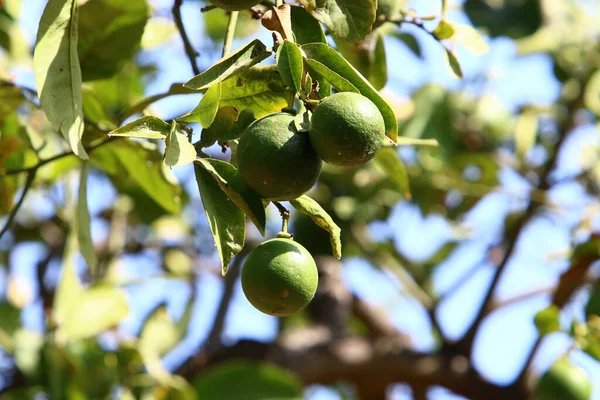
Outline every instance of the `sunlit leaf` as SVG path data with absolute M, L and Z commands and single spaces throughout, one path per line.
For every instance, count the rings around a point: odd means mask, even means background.
M 301 52 L 297 45 L 285 39 L 283 43 L 279 48 L 277 52 L 277 68 L 283 80 L 294 92 L 298 93 L 302 88 L 303 60 Z
M 201 124 L 203 128 L 208 128 L 213 122 L 220 107 L 219 106 L 222 93 L 221 84 L 217 83 L 210 87 L 206 93 L 205 93 L 197 107 L 188 113 L 178 118 L 178 120 L 185 122 L 196 122 Z
M 448 49 L 444 48 L 445 60 L 448 67 L 449 71 L 452 75 L 454 77 L 462 79 L 463 77 L 463 72 L 458 60 L 453 52 Z
M 197 154 L 195 149 L 188 139 L 186 134 L 181 129 L 175 120 L 173 120 L 170 131 L 166 138 L 166 145 L 164 161 L 166 165 L 170 167 L 188 164 L 194 161 Z
M 514 131 L 515 146 L 516 152 L 519 157 L 524 158 L 529 151 L 535 144 L 538 131 L 538 114 L 531 110 L 524 110 L 519 116 Z
M 165 139 L 171 129 L 168 123 L 157 117 L 153 116 L 144 116 L 108 133 L 109 136 L 116 136 L 151 139 Z
M 478 32 L 474 28 L 469 25 L 463 24 L 453 24 L 454 31 L 451 40 L 465 47 L 469 51 L 473 54 L 478 55 L 484 54 L 489 51 L 489 47 L 485 41 Z
M 547 335 L 551 333 L 556 332 L 560 330 L 560 310 L 557 306 L 553 305 L 543 310 L 542 310 L 535 315 L 534 322 L 538 331 L 541 335 Z
M 299 211 L 310 216 L 317 225 L 329 232 L 330 236 L 330 239 L 334 257 L 339 259 L 342 257 L 341 238 L 341 231 L 339 227 L 322 207 L 313 199 L 305 195 L 304 195 L 294 200 L 290 201 L 290 204 Z
M 218 255 L 221 261 L 222 274 L 225 275 L 228 271 L 230 262 L 242 249 L 245 239 L 245 220 L 244 213 L 236 204 L 231 201 L 210 172 L 195 162 L 194 166 L 197 181 L 205 212 L 215 243 Z
M 40 21 L 34 55 L 34 67 L 36 83 L 41 104 L 54 129 L 62 134 L 69 143 L 74 153 L 82 159 L 87 159 L 88 156 L 81 142 L 83 133 L 82 86 L 81 70 L 77 53 L 78 34 L 77 23 L 77 0 L 48 0 Z
M 261 41 L 256 39 L 232 53 L 216 62 L 213 66 L 209 67 L 207 70 L 196 76 L 184 84 L 185 87 L 196 90 L 203 90 L 223 81 L 243 69 L 249 68 L 267 58 L 271 53 Z
M 232 165 L 226 162 L 214 159 L 208 159 L 202 158 L 197 160 L 198 165 L 203 168 L 212 175 L 222 189 L 227 195 L 230 201 L 234 203 L 251 219 L 258 229 L 260 233 L 264 235 L 265 231 L 266 216 L 261 197 L 243 182 L 236 168 Z
M 93 275 L 96 273 L 97 265 L 98 262 L 94 246 L 91 235 L 91 220 L 88 207 L 87 196 L 88 168 L 88 162 L 82 162 L 82 166 L 80 176 L 79 188 L 75 223 L 80 251 Z

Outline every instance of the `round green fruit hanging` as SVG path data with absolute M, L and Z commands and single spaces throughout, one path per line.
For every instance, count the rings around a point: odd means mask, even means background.
M 350 166 L 356 166 L 361 165 L 371 160 L 384 144 L 385 136 L 385 125 L 383 117 L 375 104 L 370 100 L 360 94 L 349 92 L 342 92 L 327 97 L 316 107 L 312 115 L 310 131 L 310 140 L 318 156 L 324 161 L 333 165 Z
M 297 132 L 294 123 L 294 116 L 287 113 L 275 113 L 262 118 L 249 125 L 240 138 L 237 150 L 237 161 L 240 175 L 247 185 L 267 200 L 278 201 L 292 200 L 300 196 L 313 187 L 319 175 L 322 163 L 312 147 L 307 132 Z
M 248 9 L 260 3 L 262 1 L 250 0 L 208 0 L 213 5 L 228 11 L 238 11 Z
M 541 377 L 536 386 L 535 395 L 535 400 L 588 400 L 591 398 L 592 386 L 588 376 L 583 369 L 570 363 L 567 359 L 560 359 L 551 366 Z
M 310 253 L 301 245 L 290 239 L 282 238 L 275 238 L 267 241 L 257 246 L 249 255 L 244 263 L 241 278 L 242 288 L 246 297 L 255 308 L 264 313 L 276 316 L 289 316 L 303 309 L 314 297 L 318 283 L 318 271 L 314 260 Z

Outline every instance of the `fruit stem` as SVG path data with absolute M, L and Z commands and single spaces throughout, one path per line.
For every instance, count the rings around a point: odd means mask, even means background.
M 237 11 L 232 11 L 230 14 L 229 21 L 226 30 L 226 34 L 224 43 L 223 48 L 222 56 L 224 57 L 230 53 L 231 47 L 232 42 L 234 37 L 237 21 L 239 12 Z
M 290 212 L 278 202 L 273 201 L 273 203 L 278 209 L 282 218 L 282 228 L 281 233 L 288 234 L 288 224 L 290 216 Z

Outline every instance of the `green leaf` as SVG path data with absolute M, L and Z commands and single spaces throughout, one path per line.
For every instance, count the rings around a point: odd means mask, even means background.
M 21 314 L 21 310 L 7 302 L 0 302 L 0 345 L 6 352 L 12 353 L 14 349 L 14 336 L 21 326 L 21 322 L 20 318 Z
M 166 138 L 166 145 L 164 161 L 166 165 L 170 167 L 189 164 L 195 160 L 197 154 L 195 148 L 188 140 L 187 136 L 182 131 L 180 127 L 174 119 L 169 133 Z
M 15 362 L 19 370 L 30 377 L 33 377 L 34 375 L 40 367 L 40 362 L 41 350 L 44 344 L 44 336 L 38 332 L 26 329 L 19 329 L 14 336 L 14 346 L 13 353 Z
M 94 166 L 106 172 L 119 191 L 123 193 L 136 195 L 143 194 L 153 201 L 143 204 L 147 208 L 150 204 L 159 206 L 162 210 L 172 214 L 178 214 L 181 208 L 182 198 L 181 188 L 163 163 L 163 157 L 155 145 L 147 142 L 143 143 L 126 140 L 119 140 L 96 149 L 93 153 L 92 160 Z M 142 212 L 147 210 L 141 209 L 137 212 Z
M 107 113 L 105 106 L 90 85 L 83 85 L 82 89 L 82 104 L 83 114 L 86 120 L 96 124 L 100 129 L 107 130 L 112 130 L 117 128 L 111 117 Z
M 535 145 L 538 131 L 538 117 L 536 111 L 530 110 L 525 110 L 519 115 L 514 131 L 515 147 L 517 155 L 522 159 L 526 156 L 527 152 Z
M 79 15 L 79 41 L 77 49 L 81 63 L 82 76 L 84 81 L 109 78 L 118 72 L 123 66 L 125 62 L 133 57 L 139 47 L 150 12 L 147 0 L 89 0 L 81 5 Z
M 222 92 L 220 83 L 217 83 L 209 88 L 202 98 L 200 102 L 196 108 L 188 113 L 178 118 L 178 120 L 185 122 L 196 122 L 201 124 L 203 128 L 208 128 L 213 122 L 219 109 L 219 103 L 221 99 Z
M 242 249 L 245 239 L 245 221 L 244 214 L 237 205 L 231 201 L 211 174 L 198 163 L 194 163 L 196 178 L 205 211 L 221 263 L 223 276 L 227 273 L 231 261 Z
M 463 74 L 462 69 L 454 53 L 448 49 L 444 48 L 444 52 L 445 56 L 446 64 L 449 68 L 449 70 L 452 74 L 454 77 L 462 79 L 463 78 Z
M 405 44 L 417 57 L 422 58 L 422 52 L 419 43 L 412 34 L 408 33 L 394 31 L 392 34 L 392 36 L 397 38 Z
M 447 21 L 442 19 L 439 23 L 438 25 L 433 32 L 434 37 L 438 40 L 442 40 L 449 39 L 454 35 L 455 30 L 453 24 L 452 24 Z
M 535 315 L 534 320 L 535 325 L 539 333 L 543 336 L 560 330 L 560 309 L 556 305 L 552 305 L 545 309 L 540 311 Z
M 203 127 L 209 127 L 213 122 L 219 109 L 229 106 L 241 110 L 251 110 L 254 114 L 255 118 L 259 118 L 268 114 L 279 111 L 287 106 L 290 99 L 295 95 L 289 90 L 279 74 L 275 65 L 268 66 L 256 66 L 246 70 L 210 88 L 205 95 L 196 109 L 177 119 L 187 122 L 200 122 Z
M 297 94 L 302 88 L 303 58 L 300 50 L 297 45 L 285 39 L 283 43 L 278 49 L 277 54 L 277 68 L 283 80 L 287 85 L 290 88 Z
M 508 36 L 515 39 L 531 35 L 537 31 L 543 24 L 543 17 L 540 0 L 508 1 L 498 2 L 494 0 L 466 0 L 463 6 L 464 11 L 475 26 L 483 28 L 491 37 L 504 36 Z
M 84 291 L 77 296 L 76 300 L 69 304 L 63 321 L 59 325 L 57 331 L 57 340 L 63 343 L 95 336 L 101 332 L 116 325 L 129 315 L 129 308 L 125 292 L 121 289 L 109 287 L 95 287 Z
M 387 147 L 380 150 L 374 157 L 375 164 L 382 169 L 393 183 L 397 191 L 402 194 L 409 200 L 411 197 L 409 179 L 408 173 L 402 160 L 393 148 Z
M 233 107 L 228 106 L 222 108 L 218 111 L 214 121 L 209 128 L 203 129 L 201 135 L 201 142 L 203 147 L 210 147 L 217 141 L 230 141 L 239 138 L 244 131 L 255 119 L 252 110 L 244 109 L 240 114 L 237 109 Z
M 584 103 L 587 108 L 596 115 L 600 115 L 600 70 L 598 70 L 591 75 L 591 76 L 586 87 L 584 95 Z
M 303 195 L 296 199 L 289 202 L 291 205 L 299 211 L 311 217 L 317 225 L 329 232 L 331 245 L 333 252 L 333 256 L 338 259 L 341 259 L 342 255 L 341 240 L 341 231 L 339 227 L 322 207 L 313 199 L 305 195 Z
M 109 136 L 138 138 L 155 139 L 165 139 L 171 129 L 168 123 L 157 117 L 153 116 L 144 116 L 108 133 Z
M 349 63 L 338 53 L 333 49 L 325 44 L 319 43 L 305 44 L 302 47 L 308 58 L 318 61 L 344 78 L 354 85 L 362 95 L 370 99 L 378 107 L 384 118 L 386 129 L 386 136 L 396 143 L 398 138 L 398 130 L 396 117 L 392 109 L 373 86 Z
M 264 236 L 266 219 L 265 210 L 260 195 L 255 192 L 246 185 L 241 178 L 236 168 L 232 165 L 226 162 L 214 159 L 201 158 L 197 160 L 197 164 L 210 173 L 231 201 L 245 213 L 256 226 L 261 234 Z
M 313 17 L 325 25 L 333 35 L 344 38 L 351 41 L 356 41 L 364 39 L 371 30 L 372 26 L 375 21 L 377 2 L 376 0 L 299 0 L 300 2 Z
M 75 227 L 77 234 L 80 251 L 86 262 L 92 274 L 96 274 L 97 264 L 98 262 L 94 246 L 91 235 L 91 220 L 88 207 L 87 196 L 88 161 L 84 161 L 81 168 L 77 206 L 75 222 Z
M 322 28 L 318 21 L 302 7 L 292 6 L 291 9 L 291 17 L 292 29 L 294 33 L 297 44 L 315 43 L 318 42 L 326 43 L 326 38 Z
M 41 105 L 54 129 L 62 134 L 69 143 L 74 153 L 82 159 L 87 159 L 88 156 L 81 142 L 84 129 L 82 107 L 82 83 L 80 66 L 77 51 L 78 34 L 77 25 L 77 0 L 49 0 L 41 17 L 34 54 L 34 65 L 35 77 Z
M 461 45 L 465 47 L 469 51 L 473 54 L 478 55 L 484 54 L 489 51 L 489 47 L 485 41 L 478 32 L 474 28 L 469 25 L 461 24 L 453 24 L 454 32 L 452 37 L 452 41 Z
M 309 72 L 323 78 L 334 87 L 343 92 L 350 92 L 359 93 L 359 91 L 354 85 L 344 78 L 323 64 L 318 61 L 311 59 L 306 59 L 306 62 Z
M 355 43 L 349 42 L 337 37 L 336 42 L 338 48 L 347 61 L 349 62 L 378 90 L 384 87 L 387 81 L 387 64 L 383 37 L 383 33 L 379 30 L 375 30 L 362 41 Z
M 221 59 L 207 70 L 196 76 L 184 84 L 185 87 L 196 90 L 204 90 L 232 76 L 241 70 L 248 68 L 260 62 L 269 57 L 271 53 L 260 40 L 256 39 L 226 57 Z
M 239 400 L 242 392 L 244 400 L 263 400 L 267 399 L 288 400 L 299 400 L 303 398 L 302 387 L 296 377 L 287 371 L 271 365 L 254 363 L 243 361 L 236 361 L 217 365 L 196 378 L 192 383 L 200 399 Z

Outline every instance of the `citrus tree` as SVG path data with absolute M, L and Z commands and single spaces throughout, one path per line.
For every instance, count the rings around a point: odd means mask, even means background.
M 39 3 L 41 15 L 31 23 L 31 1 L 0 0 L 0 349 L 1 398 L 102 399 L 290 399 L 318 397 L 315 387 L 328 386 L 330 398 L 444 398 L 441 388 L 467 399 L 591 400 L 600 360 L 600 293 L 598 263 L 600 256 L 600 136 L 597 129 L 600 112 L 600 9 L 592 2 L 569 0 L 492 1 L 318 0 L 281 1 L 229 0 L 155 2 L 148 0 L 51 0 Z M 513 64 L 537 57 L 534 72 L 499 82 L 491 53 L 508 43 Z M 543 85 L 555 87 L 554 94 L 541 99 L 533 94 L 511 102 L 501 96 L 543 73 L 549 65 Z M 485 362 L 499 364 L 508 357 L 519 360 L 505 382 L 486 371 Z M 244 329 L 276 320 L 270 340 L 243 337 Z M 157 59 L 167 66 L 174 51 L 185 56 L 186 66 L 177 73 L 161 72 Z M 384 305 L 369 298 L 388 287 L 396 294 Z M 515 331 L 530 333 L 525 347 L 509 341 Z M 409 65 L 417 60 L 426 79 L 410 77 Z M 214 308 L 205 294 L 211 285 L 221 288 Z M 234 341 L 224 333 L 228 323 L 243 327 Z M 529 310 L 526 319 L 501 315 L 512 309 Z M 163 101 L 172 101 L 171 116 L 160 111 Z M 400 316 L 419 314 L 417 327 Z M 159 76 L 167 91 L 150 89 Z M 236 302 L 244 307 L 244 317 L 231 312 Z M 566 345 L 544 346 L 559 337 Z M 173 297 L 184 298 L 174 310 Z

